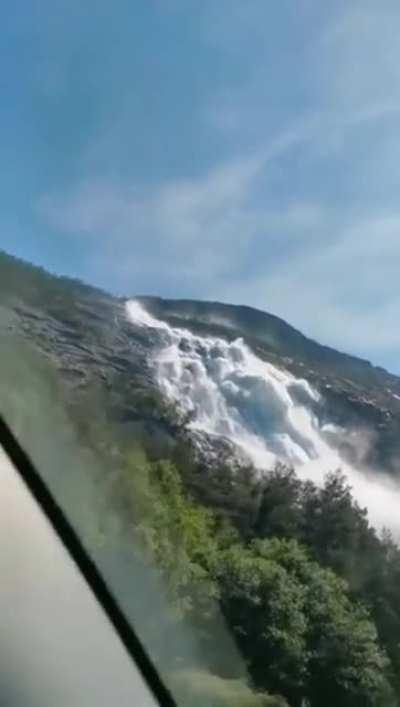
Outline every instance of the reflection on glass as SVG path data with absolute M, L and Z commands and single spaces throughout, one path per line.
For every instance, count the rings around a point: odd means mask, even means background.
M 88 707 L 107 707 L 114 704 L 124 707 L 156 707 L 142 679 L 73 563 L 5 455 L 0 448 L 0 650 L 1 656 L 0 679 L 0 702 L 8 707 L 69 707 L 77 705 Z
M 24 263 L 0 251 L 0 410 L 73 526 L 128 621 L 134 626 L 164 682 L 183 707 L 400 707 L 400 375 L 399 309 L 400 0 L 279 0 L 30 0 L 2 4 L 0 82 L 0 248 L 24 259 Z M 94 286 L 50 275 L 49 271 L 83 279 Z
M 253 699 L 245 665 L 227 628 L 219 607 L 217 582 L 210 572 L 216 553 L 215 534 L 219 534 L 223 545 L 235 531 L 218 523 L 206 509 L 191 501 L 183 486 L 180 471 L 187 446 L 173 443 L 167 407 L 148 377 L 140 347 L 141 331 L 133 332 L 122 303 L 94 290 L 51 277 L 5 257 L 2 263 L 0 326 L 2 373 L 0 380 L 0 409 L 93 558 L 166 683 L 181 704 L 212 705 L 219 694 L 224 706 L 234 694 L 241 694 L 244 700 Z
M 338 707 L 395 707 L 400 623 L 397 593 L 400 570 L 400 551 L 390 534 L 379 534 L 353 496 L 342 474 L 333 473 L 316 483 L 300 474 L 317 458 L 320 475 L 330 471 L 325 453 L 333 443 L 320 427 L 317 416 L 327 412 L 311 384 L 286 370 L 281 357 L 267 349 L 258 312 L 233 312 L 230 323 L 214 310 L 214 321 L 207 320 L 199 303 L 174 304 L 144 299 L 131 304 L 73 281 L 60 279 L 6 256 L 0 256 L 0 410 L 77 532 L 171 692 L 182 707 Z M 353 468 L 353 478 L 381 505 L 384 498 L 393 513 L 398 492 Z M 274 448 L 311 457 L 296 473 L 289 465 L 272 465 Z M 234 329 L 240 325 L 255 351 Z

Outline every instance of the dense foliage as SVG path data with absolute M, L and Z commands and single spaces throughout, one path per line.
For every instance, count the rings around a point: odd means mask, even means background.
M 397 694 L 400 695 L 400 608 L 398 597 L 400 574 L 400 550 L 387 531 L 379 538 L 368 522 L 366 511 L 358 506 L 352 497 L 351 490 L 341 472 L 328 474 L 324 486 L 320 489 L 310 482 L 300 483 L 293 470 L 280 467 L 265 480 L 259 509 L 254 524 L 254 534 L 259 537 L 295 538 L 308 547 L 314 558 L 323 566 L 329 567 L 346 580 L 352 597 L 362 600 L 369 609 L 376 626 L 379 638 L 391 661 L 391 679 Z
M 171 602 L 179 620 L 188 620 L 201 629 L 208 650 L 211 685 L 234 684 L 236 680 L 213 647 L 216 601 L 220 606 L 247 666 L 254 690 L 283 695 L 292 707 L 304 705 L 359 707 L 398 704 L 397 669 L 399 632 L 395 620 L 390 624 L 387 616 L 397 617 L 397 603 L 394 593 L 400 568 L 400 553 L 389 536 L 379 539 L 368 524 L 365 513 L 353 500 L 345 480 L 340 473 L 329 474 L 322 488 L 300 482 L 292 470 L 281 466 L 266 476 L 257 492 L 258 508 L 252 520 L 252 531 L 235 528 L 225 513 L 205 507 L 188 496 L 177 468 L 169 461 L 148 461 L 136 456 L 126 468 L 127 478 L 135 480 L 132 487 L 137 539 L 152 556 L 166 581 Z M 192 704 L 209 705 L 199 697 Z M 214 705 L 237 704 L 221 700 Z M 193 671 L 187 665 L 185 674 L 190 677 Z
M 400 707 L 400 550 L 388 532 L 379 537 L 369 524 L 366 512 L 354 500 L 345 478 L 338 472 L 328 474 L 322 487 L 300 481 L 293 470 L 282 465 L 260 476 L 223 456 L 211 465 L 197 459 L 177 427 L 176 410 L 167 410 L 157 391 L 151 388 L 140 365 L 125 359 L 128 339 L 121 338 L 122 319 L 112 326 L 119 309 L 112 299 L 77 282 L 54 278 L 34 268 L 3 256 L 0 261 L 3 327 L 1 337 L 3 374 L 1 384 L 1 407 L 50 485 L 54 487 L 100 564 L 121 577 L 124 598 L 131 593 L 141 612 L 138 571 L 136 586 L 125 580 L 136 575 L 133 571 L 122 573 L 124 561 L 153 564 L 169 599 L 170 615 L 166 618 L 163 604 L 144 615 L 147 634 L 158 637 L 153 646 L 168 655 L 169 678 L 186 707 Z M 206 659 L 201 662 L 190 652 L 185 656 L 177 638 L 184 624 L 196 635 Z M 240 672 L 220 629 L 221 610 L 246 664 L 247 673 Z M 25 330 L 13 315 L 24 303 Z M 131 553 L 126 552 L 117 528 L 122 523 Z M 75 340 L 86 359 L 71 353 Z M 51 444 L 45 443 L 50 430 L 56 434 Z M 43 340 L 39 351 L 29 344 Z M 38 321 L 36 338 L 32 334 L 34 321 Z

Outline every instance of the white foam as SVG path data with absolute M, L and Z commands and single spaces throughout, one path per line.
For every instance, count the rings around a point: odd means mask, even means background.
M 126 304 L 126 309 L 128 313 L 130 319 L 137 325 L 143 327 L 147 327 L 168 330 L 169 328 L 167 324 L 152 317 L 138 301 L 134 300 L 129 300 Z
M 167 398 L 177 404 L 180 410 L 188 416 L 188 427 L 226 438 L 242 449 L 258 469 L 269 470 L 280 460 L 295 466 L 300 478 L 322 483 L 325 474 L 341 467 L 353 488 L 354 494 L 361 505 L 369 508 L 371 521 L 378 527 L 389 525 L 400 535 L 400 522 L 397 518 L 400 499 L 398 489 L 390 480 L 372 478 L 346 464 L 334 447 L 335 439 L 343 434 L 343 430 L 328 422 L 321 425 L 315 412 L 321 397 L 306 380 L 295 378 L 292 374 L 258 358 L 241 338 L 231 342 L 219 338 L 198 336 L 183 328 L 174 328 L 150 315 L 138 301 L 127 302 L 128 316 L 135 325 L 157 328 L 164 332 L 163 342 L 153 361 L 155 374 L 159 387 Z
M 168 333 L 165 344 L 155 357 L 153 361 L 158 384 L 168 399 L 177 403 L 181 411 L 190 415 L 190 428 L 227 438 L 243 449 L 257 466 L 270 467 L 279 459 L 295 464 L 307 462 L 320 457 L 329 450 L 311 408 L 313 403 L 318 401 L 319 395 L 305 380 L 297 379 L 289 373 L 257 358 L 241 338 L 231 342 L 215 337 L 200 337 L 183 328 L 174 328 L 150 315 L 138 301 L 129 301 L 127 305 L 128 316 L 137 325 L 160 329 Z

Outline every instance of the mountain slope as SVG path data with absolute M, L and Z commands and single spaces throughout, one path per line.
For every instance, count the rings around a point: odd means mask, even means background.
M 193 696 L 195 705 L 230 704 L 234 693 L 238 705 L 333 705 L 391 707 L 400 704 L 400 616 L 397 593 L 400 570 L 400 551 L 388 534 L 379 535 L 375 529 L 389 524 L 400 537 L 398 487 L 382 472 L 396 474 L 400 418 L 397 396 L 400 379 L 368 363 L 320 346 L 275 317 L 254 310 L 215 303 L 167 301 L 156 298 L 119 299 L 76 281 L 56 277 L 8 256 L 0 254 L 0 406 L 79 534 L 167 681 L 181 691 L 183 705 Z M 352 493 L 340 473 L 322 477 L 340 463 L 354 488 Z M 274 468 L 279 458 L 288 464 Z
M 160 345 L 159 333 L 156 328 L 138 326 L 127 316 L 126 301 L 67 278 L 55 278 L 41 270 L 3 254 L 0 259 L 1 322 L 3 331 L 21 335 L 46 354 L 60 373 L 66 391 L 72 398 L 84 392 L 87 384 L 97 385 L 107 398 L 107 406 L 115 418 L 126 423 L 134 421 L 164 428 L 166 423 L 165 410 L 169 403 L 161 393 L 151 362 Z M 321 398 L 318 413 L 320 425 L 336 425 L 351 434 L 342 435 L 340 446 L 347 460 L 396 473 L 400 451 L 400 378 L 368 362 L 321 345 L 309 339 L 277 317 L 251 308 L 215 303 L 140 297 L 136 299 L 151 315 L 178 329 L 184 327 L 194 335 L 218 338 L 230 342 L 240 337 L 259 359 L 291 374 L 294 378 L 307 380 Z

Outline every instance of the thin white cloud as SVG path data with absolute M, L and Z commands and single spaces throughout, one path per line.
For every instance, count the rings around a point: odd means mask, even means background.
M 278 272 L 249 278 L 234 288 L 222 288 L 216 293 L 219 298 L 236 302 L 251 301 L 254 305 L 286 318 L 305 332 L 321 341 L 365 356 L 367 352 L 378 359 L 385 355 L 394 357 L 400 349 L 400 331 L 396 324 L 400 310 L 400 295 L 398 287 L 398 264 L 400 260 L 400 212 L 391 216 L 364 222 L 342 230 L 331 244 L 321 244 L 302 258 L 288 259 Z
M 245 54 L 244 69 L 217 91 L 212 102 L 205 107 L 205 119 L 227 138 L 245 136 L 249 142 L 254 135 L 259 140 L 262 136 L 264 126 L 283 118 L 287 122 L 287 109 L 296 114 L 296 119 L 304 123 L 315 122 L 317 140 L 333 131 L 337 134 L 357 125 L 372 123 L 391 116 L 396 119 L 400 109 L 400 45 L 398 39 L 398 29 L 400 22 L 400 6 L 397 0 L 388 0 L 384 3 L 378 3 L 374 0 L 355 0 L 351 3 L 339 2 L 332 8 L 325 7 L 325 13 L 318 12 L 313 3 L 304 3 L 294 9 L 292 4 L 283 2 L 280 13 L 272 7 L 267 10 L 264 2 L 257 0 L 253 4 L 232 3 L 232 8 L 221 2 L 212 10 L 205 30 L 208 40 L 216 44 L 224 52 L 237 58 L 241 46 Z M 284 56 L 289 56 L 285 38 L 291 46 L 292 60 L 285 63 Z
M 326 102 L 332 106 L 334 110 L 380 112 L 385 105 L 388 110 L 400 104 L 400 47 L 398 39 L 398 31 L 400 19 L 400 6 L 396 0 L 389 0 L 384 3 L 378 3 L 371 0 L 358 0 L 346 6 L 344 12 L 328 27 L 315 48 L 316 56 L 318 60 L 316 74 L 317 89 Z
M 238 303 L 247 303 L 279 314 L 321 341 L 362 354 L 367 351 L 379 356 L 400 347 L 400 336 L 394 323 L 400 302 L 397 292 L 397 266 L 400 256 L 400 212 L 360 221 L 355 218 L 350 226 L 340 222 L 334 211 L 321 203 L 304 200 L 288 200 L 282 210 L 260 204 L 260 195 L 255 196 L 258 179 L 296 144 L 295 135 L 281 137 L 259 156 L 221 166 L 198 179 L 169 182 L 150 192 L 108 183 L 85 182 L 67 195 L 46 195 L 39 203 L 39 214 L 57 231 L 65 231 L 78 238 L 91 239 L 99 254 L 93 258 L 93 267 L 114 273 L 125 290 L 142 289 L 144 281 L 173 280 L 177 294 L 216 298 Z M 276 265 L 276 252 L 283 249 L 283 255 Z M 248 269 L 242 266 L 245 260 L 249 261 Z M 297 246 L 293 255 L 291 245 Z
M 270 163 L 286 153 L 303 135 L 301 131 L 281 134 L 256 155 L 217 166 L 199 178 L 168 181 L 151 190 L 144 190 L 135 185 L 89 180 L 77 185 L 68 192 L 43 195 L 37 203 L 37 213 L 55 232 L 67 234 L 74 238 L 91 242 L 94 250 L 93 265 L 118 274 L 122 286 L 129 287 L 138 271 L 155 281 L 160 271 L 164 278 L 168 268 L 178 287 L 191 285 L 197 292 L 211 288 L 214 280 L 239 267 L 248 250 L 267 229 L 278 223 L 279 214 L 261 205 L 255 197 L 258 182 Z M 307 206 L 295 205 L 294 212 L 299 223 L 315 218 L 315 212 Z
M 226 90 L 203 108 L 208 127 L 217 128 L 236 158 L 211 167 L 200 176 L 168 180 L 149 190 L 139 184 L 93 178 L 72 186 L 69 192 L 46 194 L 37 206 L 40 218 L 58 232 L 93 243 L 91 268 L 96 281 L 116 280 L 125 292 L 151 291 L 169 295 L 219 298 L 258 306 L 281 315 L 320 341 L 377 358 L 394 357 L 400 346 L 400 339 L 395 322 L 400 306 L 397 283 L 400 252 L 400 211 L 398 207 L 400 148 L 397 125 L 400 108 L 400 43 L 396 40 L 400 17 L 400 5 L 393 0 L 383 4 L 356 0 L 353 4 L 341 3 L 318 35 L 314 32 L 299 61 L 300 99 L 290 104 L 278 134 L 268 126 L 277 118 L 273 110 L 284 110 L 279 103 L 297 92 L 297 77 L 276 65 L 276 83 L 267 80 L 262 27 L 265 2 L 254 2 L 252 12 L 237 2 L 229 14 L 215 6 L 211 16 L 202 14 L 204 32 L 206 20 L 209 40 L 227 52 L 250 50 L 248 38 L 244 41 L 243 21 L 257 29 L 254 41 L 257 47 L 240 80 L 227 82 Z M 239 35 L 245 46 L 232 40 Z

